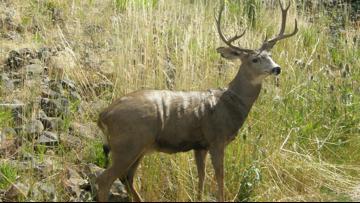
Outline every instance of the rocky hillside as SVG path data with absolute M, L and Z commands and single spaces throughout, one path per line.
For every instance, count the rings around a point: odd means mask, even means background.
M 86 53 L 80 56 L 71 49 L 69 43 L 58 39 L 47 44 L 44 34 L 56 33 L 65 31 L 65 13 L 50 2 L 33 2 L 39 6 L 44 6 L 43 14 L 36 16 L 25 6 L 34 6 L 27 2 L 24 6 L 22 1 L 1 1 L 0 3 L 0 132 L 0 201 L 32 200 L 45 201 L 92 201 L 94 197 L 93 184 L 95 174 L 103 170 L 94 164 L 102 165 L 101 151 L 97 151 L 96 144 L 101 135 L 94 121 L 98 113 L 107 103 L 106 99 L 113 89 L 113 84 L 106 78 L 112 75 L 100 70 L 101 65 Z M 122 185 L 119 181 L 113 188 L 114 197 L 121 200 L 126 199 Z M 82 71 L 83 77 L 91 79 L 92 75 L 100 75 L 98 79 L 85 82 L 76 77 L 73 73 Z M 101 28 L 94 25 L 89 25 L 84 32 L 100 32 Z M 88 159 L 88 164 L 84 163 L 84 159 Z M 78 69 L 84 66 L 84 70 Z

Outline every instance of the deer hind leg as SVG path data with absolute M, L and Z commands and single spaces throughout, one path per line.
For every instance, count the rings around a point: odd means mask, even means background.
M 210 153 L 212 162 L 215 172 L 215 173 L 218 189 L 217 201 L 224 202 L 224 154 L 225 146 L 221 144 L 220 144 L 210 148 Z
M 108 201 L 108 197 L 111 186 L 116 179 L 119 175 L 119 173 L 116 166 L 113 165 L 104 171 L 101 175 L 97 177 L 96 181 L 98 188 L 97 198 L 99 202 L 106 202 Z
M 107 169 L 97 178 L 98 192 L 98 200 L 101 202 L 106 202 L 108 199 L 108 197 L 111 186 L 116 179 L 126 176 L 131 167 L 138 159 L 143 153 L 144 147 L 140 145 L 135 146 L 133 145 L 129 145 L 129 142 L 125 142 L 121 143 L 115 143 L 116 148 L 112 146 L 112 165 Z M 133 146 L 130 149 L 129 146 Z
M 202 196 L 204 188 L 205 171 L 206 163 L 206 156 L 208 151 L 206 150 L 195 150 L 194 153 L 195 153 L 195 157 L 198 174 L 199 181 L 198 184 L 198 189 L 197 200 L 200 201 L 202 200 Z
M 126 185 L 127 192 L 132 195 L 133 200 L 136 202 L 142 202 L 142 198 L 141 197 L 136 190 L 133 184 L 133 181 L 136 170 L 138 167 L 143 156 L 140 156 L 135 162 L 129 169 L 126 175 L 127 176 L 125 176 L 121 178 L 120 179 L 121 182 Z

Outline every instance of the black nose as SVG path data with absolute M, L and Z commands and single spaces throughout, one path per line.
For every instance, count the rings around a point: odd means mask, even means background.
M 273 73 L 271 74 L 278 75 L 281 73 L 281 68 L 280 67 L 277 67 L 273 68 L 271 72 Z

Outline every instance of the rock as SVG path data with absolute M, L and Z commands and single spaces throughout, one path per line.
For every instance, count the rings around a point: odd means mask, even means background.
M 63 147 L 71 149 L 76 148 L 81 148 L 83 144 L 82 143 L 81 139 L 79 137 L 67 134 L 62 134 L 61 136 L 61 140 L 62 146 L 65 146 Z
M 104 100 L 99 99 L 94 101 L 88 102 L 82 101 L 80 107 L 82 112 L 86 112 L 90 117 L 98 117 L 99 113 L 105 108 L 108 106 L 108 102 L 107 102 Z
M 47 65 L 50 60 L 50 59 L 54 54 L 55 56 L 56 51 L 53 49 L 47 47 L 43 47 L 38 50 L 37 55 L 40 61 L 41 61 Z
M 8 91 L 12 91 L 16 88 L 15 87 L 14 81 L 9 78 L 8 74 L 4 73 L 0 75 L 1 86 L 4 87 L 5 90 Z
M 40 182 L 38 183 L 37 183 L 33 186 L 32 195 L 31 195 L 33 199 L 45 200 L 52 201 L 56 202 L 57 200 L 56 191 L 54 183 Z
M 6 61 L 6 64 L 9 69 L 13 71 L 17 71 L 18 70 L 25 65 L 29 64 L 29 61 L 32 59 L 36 58 L 37 55 L 35 51 L 31 49 L 27 48 L 23 48 L 18 51 L 13 50 L 9 52 L 9 55 Z
M 37 54 L 35 50 L 33 49 L 27 48 L 23 48 L 19 50 L 19 53 L 24 60 L 26 60 L 26 62 L 28 62 L 32 59 L 37 58 Z
M 0 144 L 0 157 L 7 157 L 15 154 L 16 152 L 17 147 L 16 144 L 16 140 L 14 139 L 3 139 Z
M 44 67 L 38 64 L 32 64 L 25 66 L 25 67 L 27 75 L 32 76 L 37 76 L 41 75 L 44 71 Z
M 97 84 L 96 84 L 94 88 L 96 95 L 98 95 L 98 96 L 105 92 L 112 92 L 113 90 L 113 84 L 110 82 L 102 82 Z
M 20 144 L 19 140 L 17 140 L 17 134 L 13 128 L 5 128 L 1 131 L 0 136 L 0 157 L 6 157 L 9 155 L 14 155 L 16 152 Z
M 112 202 L 114 201 L 119 202 L 129 201 L 130 200 L 125 188 L 125 186 L 117 179 L 113 184 L 110 191 L 110 196 L 109 201 Z M 88 177 L 91 188 L 91 190 L 93 194 L 94 197 L 97 193 L 96 178 L 105 170 L 93 164 L 89 164 L 87 165 L 86 165 L 83 171 L 84 175 Z
M 43 132 L 44 128 L 44 127 L 41 121 L 37 120 L 31 120 L 31 121 L 27 123 L 24 127 L 24 130 L 25 134 L 29 136 L 28 138 L 31 140 L 35 138 Z
M 61 130 L 62 127 L 63 129 L 64 123 L 64 122 L 61 118 L 57 117 L 48 117 L 44 118 L 40 118 L 40 119 L 44 126 L 45 130 L 53 131 L 57 131 Z
M 47 116 L 52 117 L 59 117 L 68 115 L 69 111 L 69 101 L 66 99 L 62 98 L 58 99 L 54 99 L 42 98 L 40 104 L 41 109 L 45 112 Z
M 24 80 L 20 79 L 13 79 L 12 82 L 14 84 L 15 88 L 20 88 L 24 86 Z
M 61 94 L 65 93 L 64 92 L 62 84 L 55 80 L 50 80 L 49 84 L 48 84 L 50 89 Z
M 17 184 L 13 184 L 5 193 L 5 197 L 7 200 L 8 201 L 16 201 L 20 199 L 27 198 L 29 191 L 30 191 L 29 186 L 26 185 L 21 183 L 15 183 Z
M 33 59 L 32 59 L 28 62 L 31 64 L 36 64 L 41 65 L 42 64 L 40 60 L 37 58 Z
M 61 84 L 63 88 L 69 91 L 71 90 L 72 91 L 76 91 L 76 87 L 75 82 L 68 79 L 63 79 L 62 81 L 61 79 Z
M 70 99 L 74 101 L 81 101 L 82 98 L 79 93 L 75 91 L 71 91 L 70 94 Z
M 114 68 L 115 66 L 113 62 L 109 60 L 107 60 L 101 64 L 100 72 L 108 78 L 113 78 L 115 74 L 114 69 L 116 68 Z
M 2 37 L 9 40 L 20 40 L 21 38 L 21 36 L 18 32 L 14 31 L 9 31 L 5 33 L 2 33 L 2 34 L 1 38 Z
M 71 194 L 75 199 L 79 199 L 81 195 L 82 189 L 83 188 L 87 188 L 89 185 L 88 181 L 82 178 L 79 174 L 79 173 L 74 170 L 70 168 L 67 168 L 66 171 L 67 175 L 66 178 L 63 183 L 67 192 Z
M 11 69 L 9 70 L 15 70 L 15 71 L 22 67 L 22 66 L 24 63 L 24 61 L 21 56 L 20 53 L 14 50 L 13 50 L 9 52 L 9 55 L 6 61 L 6 65 Z
M 70 50 L 65 50 L 57 53 L 57 56 L 54 56 L 50 58 L 49 66 L 58 70 L 70 70 L 75 68 L 76 66 L 76 64 L 73 56 Z
M 45 119 L 48 118 L 45 112 L 41 110 L 39 110 L 36 118 L 40 120 L 41 122 L 41 119 Z M 43 122 L 44 127 L 46 128 L 44 124 Z
M 70 126 L 69 130 L 72 135 L 78 136 L 90 139 L 94 139 L 99 135 L 101 135 L 101 133 L 99 129 L 95 123 L 89 123 L 83 124 L 75 122 L 73 122 Z
M 44 131 L 37 140 L 36 143 L 41 145 L 50 146 L 55 146 L 59 144 L 59 139 L 58 135 L 52 132 L 46 131 Z
M 47 90 L 43 90 L 41 94 L 42 97 L 44 98 L 57 99 L 61 97 L 61 94 L 57 92 L 50 89 L 45 89 Z

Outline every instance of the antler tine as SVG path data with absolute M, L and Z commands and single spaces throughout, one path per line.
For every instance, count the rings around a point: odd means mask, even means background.
M 241 35 L 237 35 L 228 40 L 229 43 L 231 43 L 236 40 L 239 39 L 244 36 L 247 30 L 245 29 Z
M 284 34 L 286 26 L 287 13 L 290 7 L 291 3 L 291 0 L 289 3 L 287 7 L 285 8 L 284 8 L 281 0 L 279 0 L 280 7 L 282 12 L 282 20 L 279 34 L 274 38 L 268 41 L 266 38 L 260 49 L 260 51 L 266 50 L 270 50 L 276 43 L 276 42 L 286 38 L 288 38 L 295 35 L 298 31 L 297 23 L 297 19 L 295 19 L 295 27 L 293 32 L 289 34 Z
M 246 28 L 241 35 L 236 35 L 230 39 L 228 41 L 224 35 L 221 30 L 221 19 L 224 8 L 224 4 L 221 4 L 221 5 L 217 19 L 215 16 L 216 26 L 217 24 L 217 30 L 221 39 L 225 44 L 234 49 L 243 52 L 252 53 L 255 51 L 251 49 L 247 49 L 236 46 L 235 46 L 231 43 L 239 39 L 245 35 L 246 31 Z

